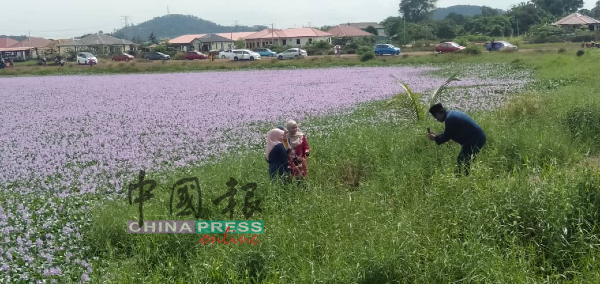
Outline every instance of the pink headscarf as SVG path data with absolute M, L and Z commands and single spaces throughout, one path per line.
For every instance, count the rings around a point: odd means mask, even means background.
M 267 133 L 266 143 L 265 156 L 267 160 L 269 159 L 269 155 L 273 148 L 278 145 L 282 143 L 281 140 L 284 134 L 284 131 L 280 129 L 276 128 L 271 130 Z

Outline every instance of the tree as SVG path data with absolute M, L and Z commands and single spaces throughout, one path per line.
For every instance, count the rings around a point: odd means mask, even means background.
M 482 6 L 481 9 L 481 15 L 485 17 L 496 16 L 499 14 L 497 10 L 493 8 L 486 6 Z
M 151 34 L 149 36 L 149 42 L 151 42 L 153 44 L 158 44 L 158 41 L 156 37 L 152 31 Z
M 437 26 L 436 33 L 437 38 L 441 39 L 450 40 L 454 39 L 457 36 L 459 28 L 453 21 L 449 20 L 446 20 L 438 22 Z
M 572 13 L 578 11 L 584 4 L 583 0 L 531 0 L 532 3 L 538 8 L 544 9 L 550 13 L 555 16 L 561 16 L 568 13 Z
M 461 14 L 459 14 L 452 12 L 446 16 L 445 20 L 449 20 L 453 21 L 456 25 L 463 25 L 465 24 L 467 20 L 465 16 Z
M 243 39 L 239 39 L 235 41 L 234 45 L 236 49 L 246 48 L 245 47 L 246 45 L 244 40 Z
M 377 37 L 378 33 L 377 29 L 370 25 L 365 29 L 365 31 L 375 35 L 376 35 Z
M 600 18 L 600 1 L 597 1 L 595 6 L 590 12 L 592 17 L 596 18 L 596 19 Z
M 435 7 L 437 0 L 402 0 L 399 6 L 399 12 L 405 17 L 407 21 L 412 22 L 418 22 L 427 19 L 432 11 Z
M 539 24 L 544 23 L 553 16 L 546 11 L 541 9 L 537 9 L 532 3 L 521 3 L 515 6 L 514 6 L 508 11 L 507 15 L 511 20 L 513 30 L 518 31 L 519 34 L 529 31 L 530 27 Z

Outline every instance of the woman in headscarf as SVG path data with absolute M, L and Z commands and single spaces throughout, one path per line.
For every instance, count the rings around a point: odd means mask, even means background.
M 272 129 L 267 133 L 265 153 L 265 157 L 269 165 L 269 174 L 272 180 L 278 177 L 282 177 L 290 172 L 289 161 L 286 149 L 283 145 L 284 139 L 284 131 L 280 129 Z
M 307 158 L 310 153 L 310 149 L 305 136 L 300 130 L 299 132 L 298 125 L 293 119 L 287 122 L 286 128 L 288 131 L 287 136 L 290 147 L 295 151 L 295 155 L 301 166 L 298 171 L 292 171 L 292 173 L 296 178 L 301 179 L 306 176 L 308 171 L 307 164 Z M 290 161 L 291 164 L 295 161 Z

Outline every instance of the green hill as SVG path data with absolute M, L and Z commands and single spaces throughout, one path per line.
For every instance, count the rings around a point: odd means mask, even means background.
M 451 13 L 454 13 L 466 16 L 470 16 L 479 15 L 482 13 L 482 6 L 468 5 L 454 5 L 456 6 L 451 6 L 443 8 L 438 8 L 433 11 L 433 20 L 441 20 Z M 500 9 L 495 9 L 501 14 L 505 12 Z
M 267 28 L 266 26 L 239 26 L 235 27 L 229 26 L 225 26 L 190 15 L 171 14 L 155 18 L 137 25 L 131 25 L 115 31 L 112 35 L 116 37 L 130 40 L 138 37 L 142 41 L 147 41 L 150 34 L 153 33 L 158 39 L 165 38 L 172 38 L 187 34 L 215 33 L 228 32 L 232 31 L 237 32 L 258 31 Z

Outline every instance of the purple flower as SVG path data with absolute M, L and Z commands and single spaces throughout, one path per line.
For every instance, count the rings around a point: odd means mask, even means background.
M 0 271 L 2 271 L 7 272 L 9 270 L 9 266 L 8 264 L 4 264 L 0 267 Z

